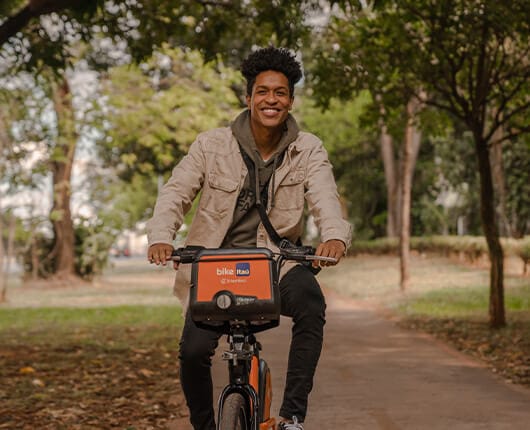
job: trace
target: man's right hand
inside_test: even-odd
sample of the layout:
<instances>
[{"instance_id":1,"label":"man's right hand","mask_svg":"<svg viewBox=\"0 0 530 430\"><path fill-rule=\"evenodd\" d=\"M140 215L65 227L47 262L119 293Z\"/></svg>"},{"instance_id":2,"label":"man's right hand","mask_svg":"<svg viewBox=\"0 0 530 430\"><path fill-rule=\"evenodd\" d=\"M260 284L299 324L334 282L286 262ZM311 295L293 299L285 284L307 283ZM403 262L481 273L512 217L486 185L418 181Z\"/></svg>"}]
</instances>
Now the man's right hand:
<instances>
[{"instance_id":1,"label":"man's right hand","mask_svg":"<svg viewBox=\"0 0 530 430\"><path fill-rule=\"evenodd\" d=\"M149 262L157 265L161 264L165 266L170 259L173 250L173 246L168 244L162 243L158 243L150 246L147 253L147 257Z\"/></svg>"}]
</instances>

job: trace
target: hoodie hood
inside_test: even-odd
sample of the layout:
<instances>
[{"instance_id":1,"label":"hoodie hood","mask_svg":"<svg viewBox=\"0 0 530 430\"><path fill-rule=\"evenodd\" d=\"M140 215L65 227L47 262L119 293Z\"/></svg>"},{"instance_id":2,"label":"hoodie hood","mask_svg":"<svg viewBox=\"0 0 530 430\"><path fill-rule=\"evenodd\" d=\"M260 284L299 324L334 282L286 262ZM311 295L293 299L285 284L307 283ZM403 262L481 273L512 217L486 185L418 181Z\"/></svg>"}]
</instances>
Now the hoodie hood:
<instances>
[{"instance_id":1,"label":"hoodie hood","mask_svg":"<svg viewBox=\"0 0 530 430\"><path fill-rule=\"evenodd\" d=\"M256 167L264 163L257 148L250 126L250 110L247 109L240 114L233 122L231 128L233 134L244 151L249 156ZM284 128L282 136L273 155L265 164L276 158L285 151L289 144L296 140L299 132L299 128L297 123L293 116L289 114L283 125Z\"/></svg>"}]
</instances>

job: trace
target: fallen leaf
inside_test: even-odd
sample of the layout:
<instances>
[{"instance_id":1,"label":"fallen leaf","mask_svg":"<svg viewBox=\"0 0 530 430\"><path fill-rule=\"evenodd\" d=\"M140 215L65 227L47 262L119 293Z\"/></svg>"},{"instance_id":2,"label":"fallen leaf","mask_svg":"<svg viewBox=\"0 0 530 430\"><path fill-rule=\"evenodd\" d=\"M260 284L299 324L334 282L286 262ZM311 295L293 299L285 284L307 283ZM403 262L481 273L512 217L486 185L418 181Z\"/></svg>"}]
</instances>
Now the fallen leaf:
<instances>
[{"instance_id":1,"label":"fallen leaf","mask_svg":"<svg viewBox=\"0 0 530 430\"><path fill-rule=\"evenodd\" d=\"M141 375L147 378L149 378L153 376L154 374L154 372L147 369L141 369L139 372Z\"/></svg>"},{"instance_id":2,"label":"fallen leaf","mask_svg":"<svg viewBox=\"0 0 530 430\"><path fill-rule=\"evenodd\" d=\"M36 378L32 380L32 384L37 387L45 387L45 383L40 379Z\"/></svg>"},{"instance_id":3,"label":"fallen leaf","mask_svg":"<svg viewBox=\"0 0 530 430\"><path fill-rule=\"evenodd\" d=\"M27 366L28 367L23 367L19 369L19 373L24 374L31 374L36 372L36 371L33 367Z\"/></svg>"}]
</instances>

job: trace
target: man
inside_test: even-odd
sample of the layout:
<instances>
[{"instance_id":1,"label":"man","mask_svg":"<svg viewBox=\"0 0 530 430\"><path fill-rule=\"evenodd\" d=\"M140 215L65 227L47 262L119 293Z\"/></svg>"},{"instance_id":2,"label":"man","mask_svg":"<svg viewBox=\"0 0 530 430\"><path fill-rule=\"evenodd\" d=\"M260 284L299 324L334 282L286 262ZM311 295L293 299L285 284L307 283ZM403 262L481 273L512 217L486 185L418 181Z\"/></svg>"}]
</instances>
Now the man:
<instances>
[{"instance_id":1,"label":"man","mask_svg":"<svg viewBox=\"0 0 530 430\"><path fill-rule=\"evenodd\" d=\"M351 241L351 226L343 217L331 166L322 143L316 136L300 131L295 120L290 114L294 99L294 86L302 77L301 67L289 50L270 47L253 52L242 64L241 70L247 82L247 109L238 116L230 127L212 130L199 135L187 154L175 168L170 179L160 192L152 218L147 225L149 245L148 260L157 264L166 264L173 249L172 242L196 196L201 190L201 196L185 244L216 248L268 247L274 251L278 249L269 236L260 218L256 203L265 205L271 223L280 237L298 243L303 232L304 206L306 202L319 230L322 243L317 247L316 254L341 259ZM306 415L308 396L312 388L313 378L322 347L325 318L325 300L311 268L293 264L283 269L280 284L281 312L294 320L284 396L281 408L279 430L300 430ZM181 383L190 412L190 419L195 430L215 430L211 370L211 361L220 335L196 327L187 313L180 343ZM177 270L176 293L185 303L190 271L184 267ZM253 164L254 175L249 175L248 162Z\"/></svg>"}]
</instances>

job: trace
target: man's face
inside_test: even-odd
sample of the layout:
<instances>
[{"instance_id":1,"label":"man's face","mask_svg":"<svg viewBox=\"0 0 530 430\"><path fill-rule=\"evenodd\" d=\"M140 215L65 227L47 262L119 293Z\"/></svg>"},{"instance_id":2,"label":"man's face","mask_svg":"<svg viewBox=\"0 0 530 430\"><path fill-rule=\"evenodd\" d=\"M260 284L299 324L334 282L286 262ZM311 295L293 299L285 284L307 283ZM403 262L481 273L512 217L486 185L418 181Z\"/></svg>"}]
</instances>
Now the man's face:
<instances>
[{"instance_id":1,"label":"man's face","mask_svg":"<svg viewBox=\"0 0 530 430\"><path fill-rule=\"evenodd\" d=\"M269 128L275 128L281 126L286 120L293 103L293 99L290 93L288 79L283 73L271 70L262 72L258 74L252 89L252 95L246 97L247 105L251 113L251 123L255 126Z\"/></svg>"}]
</instances>

